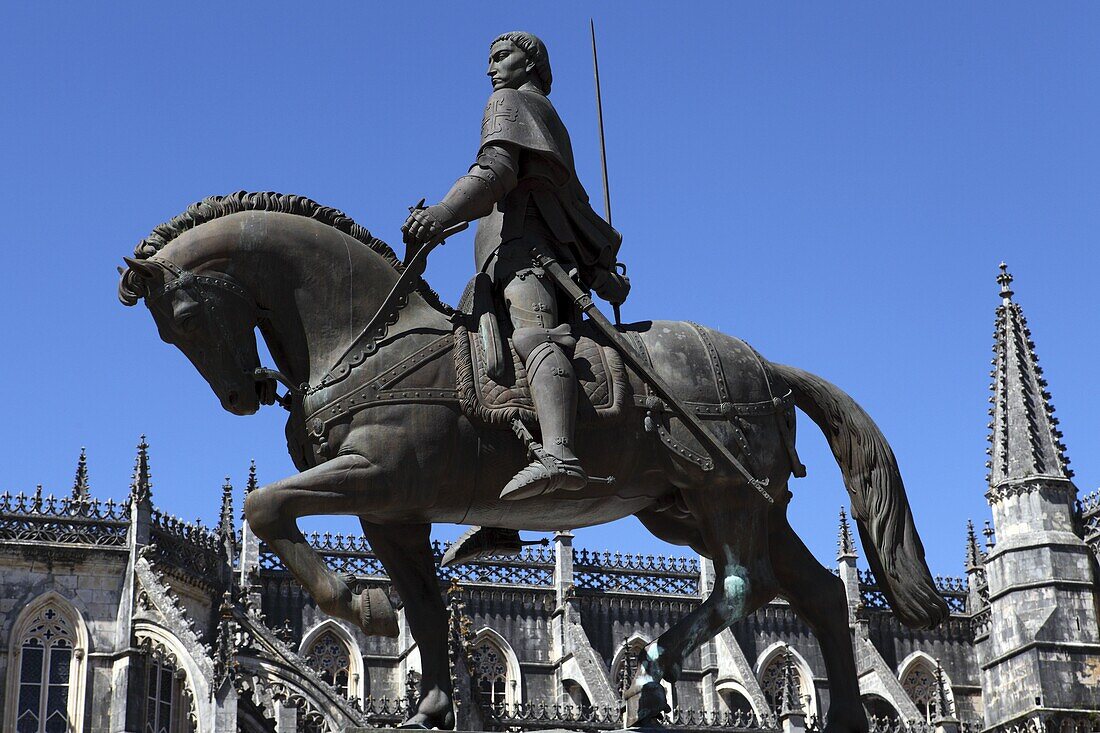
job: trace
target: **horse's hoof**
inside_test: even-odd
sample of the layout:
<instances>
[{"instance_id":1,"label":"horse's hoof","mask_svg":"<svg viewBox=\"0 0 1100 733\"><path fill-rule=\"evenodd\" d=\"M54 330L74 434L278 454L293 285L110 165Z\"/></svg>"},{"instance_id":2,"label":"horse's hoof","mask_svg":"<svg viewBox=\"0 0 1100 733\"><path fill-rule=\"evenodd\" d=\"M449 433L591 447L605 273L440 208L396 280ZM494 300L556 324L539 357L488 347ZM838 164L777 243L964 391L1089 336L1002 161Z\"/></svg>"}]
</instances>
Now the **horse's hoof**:
<instances>
[{"instance_id":1,"label":"horse's hoof","mask_svg":"<svg viewBox=\"0 0 1100 733\"><path fill-rule=\"evenodd\" d=\"M380 588L371 587L361 592L354 597L354 603L358 604L360 627L366 635L373 636L398 637L399 631L396 614L388 595Z\"/></svg>"}]
</instances>

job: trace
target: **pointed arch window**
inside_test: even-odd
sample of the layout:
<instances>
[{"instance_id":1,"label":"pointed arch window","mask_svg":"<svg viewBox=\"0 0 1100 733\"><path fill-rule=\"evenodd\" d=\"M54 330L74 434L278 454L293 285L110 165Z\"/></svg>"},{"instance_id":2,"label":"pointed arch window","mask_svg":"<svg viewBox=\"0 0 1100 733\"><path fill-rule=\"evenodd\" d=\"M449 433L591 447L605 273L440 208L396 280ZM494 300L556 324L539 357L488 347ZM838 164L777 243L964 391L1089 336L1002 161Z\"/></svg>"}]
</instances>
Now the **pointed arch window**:
<instances>
[{"instance_id":1,"label":"pointed arch window","mask_svg":"<svg viewBox=\"0 0 1100 733\"><path fill-rule=\"evenodd\" d=\"M805 713L810 714L816 714L813 704L813 697L810 691L810 685L794 659L793 651L784 648L773 655L764 667L760 674L760 687L769 706L773 713L778 714L784 699L784 687L786 679L787 658L790 654L790 670L799 699L798 701Z\"/></svg>"},{"instance_id":2,"label":"pointed arch window","mask_svg":"<svg viewBox=\"0 0 1100 733\"><path fill-rule=\"evenodd\" d=\"M471 654L472 672L482 696L484 702L496 708L507 704L508 674L508 666L506 656L502 649L492 640L488 638L483 638L477 641Z\"/></svg>"},{"instance_id":3,"label":"pointed arch window","mask_svg":"<svg viewBox=\"0 0 1100 733\"><path fill-rule=\"evenodd\" d=\"M68 711L70 677L74 659L74 630L70 621L51 603L41 608L29 624L21 642L15 731L19 733L68 733L71 729Z\"/></svg>"},{"instance_id":4,"label":"pointed arch window","mask_svg":"<svg viewBox=\"0 0 1100 733\"><path fill-rule=\"evenodd\" d=\"M145 674L141 733L191 733L195 728L196 713L191 691L185 683L186 674L180 667L174 654L164 646L147 637L141 639L140 643L145 655Z\"/></svg>"},{"instance_id":5,"label":"pointed arch window","mask_svg":"<svg viewBox=\"0 0 1100 733\"><path fill-rule=\"evenodd\" d=\"M935 716L936 684L934 668L926 660L919 659L910 664L901 680L903 689L916 705L926 722L931 722Z\"/></svg>"},{"instance_id":6,"label":"pointed arch window","mask_svg":"<svg viewBox=\"0 0 1100 733\"><path fill-rule=\"evenodd\" d=\"M346 643L331 630L326 630L318 636L309 646L305 655L306 660L313 668L319 672L322 678L346 696L351 696L352 691L349 684L351 679L351 657Z\"/></svg>"},{"instance_id":7,"label":"pointed arch window","mask_svg":"<svg viewBox=\"0 0 1100 733\"><path fill-rule=\"evenodd\" d=\"M621 699L625 691L632 685L638 670L641 657L647 644L645 640L637 637L624 643L619 652L617 661L613 664L612 677L619 693Z\"/></svg>"}]
</instances>

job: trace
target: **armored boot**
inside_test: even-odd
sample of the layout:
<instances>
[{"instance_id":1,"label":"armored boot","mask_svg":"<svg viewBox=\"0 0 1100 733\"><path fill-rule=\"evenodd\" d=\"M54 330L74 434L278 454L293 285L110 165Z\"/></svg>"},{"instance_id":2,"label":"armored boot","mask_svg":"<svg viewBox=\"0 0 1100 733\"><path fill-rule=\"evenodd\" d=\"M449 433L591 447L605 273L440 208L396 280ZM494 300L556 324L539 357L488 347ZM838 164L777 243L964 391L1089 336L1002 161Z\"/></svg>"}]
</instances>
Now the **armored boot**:
<instances>
[{"instance_id":1,"label":"armored boot","mask_svg":"<svg viewBox=\"0 0 1100 733\"><path fill-rule=\"evenodd\" d=\"M440 567L448 567L496 556L514 556L520 554L524 544L539 544L539 542L529 543L522 541L518 531L504 528L473 526L447 548L441 559ZM546 544L545 539L540 542Z\"/></svg>"},{"instance_id":2,"label":"armored boot","mask_svg":"<svg viewBox=\"0 0 1100 733\"><path fill-rule=\"evenodd\" d=\"M560 491L576 491L588 484L588 477L572 450L577 404L577 382L571 361L559 344L547 339L537 344L530 352L526 362L532 401L539 420L545 457L535 460L520 470L506 486L500 495L501 499L518 500Z\"/></svg>"}]
</instances>

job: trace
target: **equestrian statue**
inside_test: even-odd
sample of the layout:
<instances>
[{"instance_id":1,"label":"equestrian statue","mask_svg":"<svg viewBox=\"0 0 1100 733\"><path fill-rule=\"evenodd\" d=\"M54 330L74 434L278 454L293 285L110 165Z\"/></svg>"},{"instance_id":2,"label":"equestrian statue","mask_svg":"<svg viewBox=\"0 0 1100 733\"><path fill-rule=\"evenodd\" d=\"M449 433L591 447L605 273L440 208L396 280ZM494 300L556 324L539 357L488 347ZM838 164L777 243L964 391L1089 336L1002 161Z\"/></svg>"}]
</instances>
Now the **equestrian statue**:
<instances>
[{"instance_id":1,"label":"equestrian statue","mask_svg":"<svg viewBox=\"0 0 1100 733\"><path fill-rule=\"evenodd\" d=\"M795 406L822 428L842 472L869 562L893 610L907 626L926 628L946 619L947 608L929 573L893 452L873 420L842 390L805 370L770 362L743 341L694 323L665 321L613 324L596 308L592 293L618 306L631 288L617 261L621 236L591 208L576 172L568 132L549 100L552 78L547 48L529 33L512 32L491 43L488 70L492 85L475 162L437 205L412 207L404 226L405 258L341 212L297 195L243 192L206 198L152 231L125 261L118 293L126 306L144 300L164 341L179 347L209 384L225 410L244 416L275 402L287 408L286 445L299 472L249 493L244 510L250 526L309 592L321 610L375 635L396 635L396 616L387 593L376 587L356 592L311 547L296 525L299 516L354 515L401 599L423 663L419 699L406 727L453 729L455 723L447 644L447 616L429 536L434 521L475 527L449 549L444 563L519 550L519 530L554 531L594 525L633 515L655 536L713 560L716 581L709 597L647 646L630 690L632 724L654 724L668 709L662 682L677 680L684 658L708 639L780 595L815 631L825 662L830 692L826 731L867 731L849 630L846 596L840 580L815 559L787 522L788 479L805 474L795 451ZM431 249L476 219L476 273L457 308L446 306L421 276ZM260 365L255 329L266 341L276 369Z\"/></svg>"}]
</instances>

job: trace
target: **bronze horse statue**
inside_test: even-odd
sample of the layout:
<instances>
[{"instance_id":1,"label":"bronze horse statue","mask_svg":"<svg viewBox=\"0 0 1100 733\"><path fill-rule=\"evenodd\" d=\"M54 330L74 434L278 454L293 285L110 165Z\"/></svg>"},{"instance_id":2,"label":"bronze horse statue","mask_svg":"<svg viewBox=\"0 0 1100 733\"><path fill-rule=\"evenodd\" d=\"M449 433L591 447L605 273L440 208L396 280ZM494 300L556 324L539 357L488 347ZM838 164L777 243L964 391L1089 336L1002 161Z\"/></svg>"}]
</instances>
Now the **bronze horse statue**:
<instances>
[{"instance_id":1,"label":"bronze horse statue","mask_svg":"<svg viewBox=\"0 0 1100 733\"><path fill-rule=\"evenodd\" d=\"M432 521L542 531L574 529L634 515L655 535L713 560L716 582L709 596L646 649L630 695L637 695L637 723L655 722L666 708L662 680L676 681L686 655L726 627L781 595L816 634L826 664L831 700L826 731L866 730L841 581L814 558L786 521L787 479L800 467L793 447L794 405L805 411L824 432L842 472L870 565L899 619L911 627L931 627L945 618L948 611L930 576L892 449L870 417L843 391L807 371L766 361L742 341L693 324L657 320L619 327L686 404L693 405L718 437L767 481L768 502L740 475L701 458L691 438L633 374L625 375L627 399L614 416L583 419L578 427L578 454L594 476L616 477L569 495L502 501L500 488L527 459L527 448L513 432L479 417L452 353L464 312L446 307L424 281L369 333L363 332L405 267L389 247L340 212L296 195L241 192L196 203L140 242L122 275L118 296L128 306L144 298L163 340L183 350L228 411L245 416L276 399L273 380L258 378L257 327L281 373L295 389L288 395L287 445L300 472L251 492L244 508L251 528L282 560L324 612L359 625L367 633L395 633L394 614L387 597L378 591L355 594L306 542L295 521L303 515L354 515L404 603L408 625L421 651L422 675L418 707L407 726L454 728L447 648L447 617L429 539Z\"/></svg>"}]
</instances>

